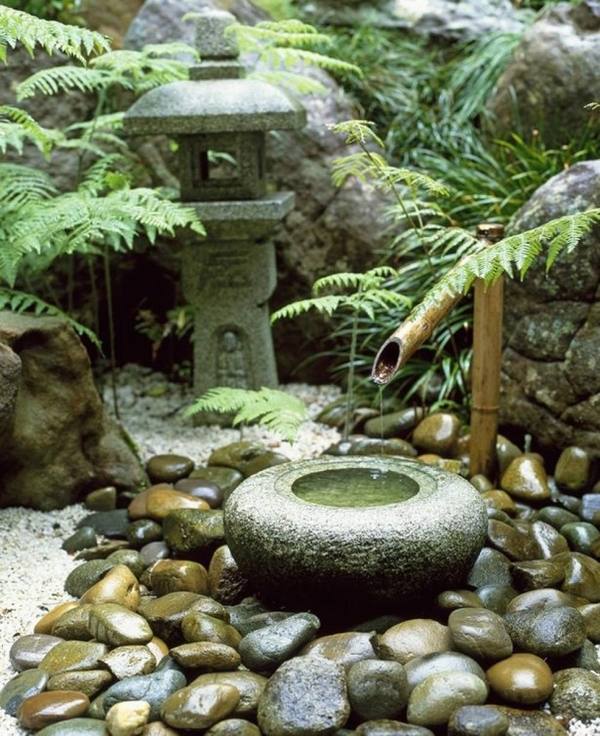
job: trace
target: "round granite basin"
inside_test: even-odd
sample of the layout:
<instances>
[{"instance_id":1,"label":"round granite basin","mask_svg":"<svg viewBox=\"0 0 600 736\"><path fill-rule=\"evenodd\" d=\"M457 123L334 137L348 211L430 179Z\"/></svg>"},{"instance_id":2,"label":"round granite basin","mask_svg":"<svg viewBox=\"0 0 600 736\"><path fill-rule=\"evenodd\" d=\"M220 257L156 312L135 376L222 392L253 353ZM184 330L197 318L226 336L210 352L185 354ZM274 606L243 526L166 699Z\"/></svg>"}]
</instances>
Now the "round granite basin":
<instances>
[{"instance_id":1,"label":"round granite basin","mask_svg":"<svg viewBox=\"0 0 600 736\"><path fill-rule=\"evenodd\" d=\"M247 479L231 495L225 506L225 530L227 542L243 574L258 592L270 599L287 603L361 603L368 606L400 602L408 596L418 596L461 585L484 543L487 526L485 506L476 490L461 477L411 460L383 457L329 457L288 463L270 468Z\"/></svg>"}]
</instances>

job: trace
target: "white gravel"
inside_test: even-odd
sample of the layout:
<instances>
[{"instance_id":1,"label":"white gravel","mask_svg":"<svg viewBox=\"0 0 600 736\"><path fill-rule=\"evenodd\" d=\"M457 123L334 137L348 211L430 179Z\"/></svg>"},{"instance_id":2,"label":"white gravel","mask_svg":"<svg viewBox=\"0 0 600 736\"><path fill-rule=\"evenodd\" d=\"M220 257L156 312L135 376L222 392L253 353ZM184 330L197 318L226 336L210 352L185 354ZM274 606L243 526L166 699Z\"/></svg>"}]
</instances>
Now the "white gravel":
<instances>
[{"instance_id":1,"label":"white gravel","mask_svg":"<svg viewBox=\"0 0 600 736\"><path fill-rule=\"evenodd\" d=\"M8 658L9 648L18 636L31 632L36 621L48 610L63 601L72 599L63 590L64 581L69 572L79 563L60 549L63 539L72 533L76 524L88 511L81 505L74 505L60 511L46 513L20 508L0 509L0 538L2 545L0 560L0 689L15 673ZM219 446L244 438L260 441L293 459L316 456L340 437L337 431L311 421L304 424L295 443L291 445L258 426L242 430L213 427L194 427L181 413L195 398L191 390L181 385L168 383L162 375L136 366L126 366L118 375L118 394L121 420L138 446L142 457L171 452L189 456L198 464L205 463L212 450ZM335 387L292 384L285 388L306 402L313 419L321 409L340 394ZM569 736L600 736L600 718L591 723L570 722ZM19 727L17 721L0 710L0 736L23 736L28 733ZM109 388L105 386L102 393L110 406L111 396Z\"/></svg>"}]
</instances>

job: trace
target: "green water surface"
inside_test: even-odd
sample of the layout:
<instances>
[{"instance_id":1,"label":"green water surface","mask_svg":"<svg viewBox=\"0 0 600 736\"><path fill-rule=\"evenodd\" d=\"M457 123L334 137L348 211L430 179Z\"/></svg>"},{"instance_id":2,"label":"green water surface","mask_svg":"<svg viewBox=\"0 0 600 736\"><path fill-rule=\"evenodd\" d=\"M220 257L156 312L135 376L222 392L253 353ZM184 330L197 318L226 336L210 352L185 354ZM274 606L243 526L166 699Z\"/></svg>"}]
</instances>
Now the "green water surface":
<instances>
[{"instance_id":1,"label":"green water surface","mask_svg":"<svg viewBox=\"0 0 600 736\"><path fill-rule=\"evenodd\" d=\"M419 485L415 480L404 474L375 468L346 468L326 470L309 474L298 479L292 484L292 492L299 498L310 503L336 507L359 507L378 506L402 502L414 496L419 490Z\"/></svg>"}]
</instances>

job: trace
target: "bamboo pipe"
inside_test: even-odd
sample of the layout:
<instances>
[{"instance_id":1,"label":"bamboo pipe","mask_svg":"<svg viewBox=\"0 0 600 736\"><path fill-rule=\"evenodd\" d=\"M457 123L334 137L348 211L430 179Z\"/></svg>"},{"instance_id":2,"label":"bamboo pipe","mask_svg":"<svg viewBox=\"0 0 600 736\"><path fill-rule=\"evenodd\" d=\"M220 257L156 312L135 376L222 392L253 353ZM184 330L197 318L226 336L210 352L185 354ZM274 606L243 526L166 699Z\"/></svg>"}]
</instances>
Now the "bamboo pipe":
<instances>
[{"instance_id":1,"label":"bamboo pipe","mask_svg":"<svg viewBox=\"0 0 600 736\"><path fill-rule=\"evenodd\" d=\"M474 286L474 308L473 353L471 376L472 399L470 425L470 475L483 474L489 479L493 478L496 461L496 446L500 392L504 279L500 276L493 284L487 285L483 279L477 279ZM499 225L483 225L478 227L477 236L489 245L502 239L505 229Z\"/></svg>"},{"instance_id":2,"label":"bamboo pipe","mask_svg":"<svg viewBox=\"0 0 600 736\"><path fill-rule=\"evenodd\" d=\"M371 371L371 380L378 385L387 385L398 371L431 335L436 326L452 309L463 297L463 292L457 293L446 292L437 303L431 305L426 312L420 312L418 316L409 316L383 344L376 356ZM477 231L481 238L489 242L496 242L502 237L498 235L502 230L501 226L493 224L481 224Z\"/></svg>"}]
</instances>

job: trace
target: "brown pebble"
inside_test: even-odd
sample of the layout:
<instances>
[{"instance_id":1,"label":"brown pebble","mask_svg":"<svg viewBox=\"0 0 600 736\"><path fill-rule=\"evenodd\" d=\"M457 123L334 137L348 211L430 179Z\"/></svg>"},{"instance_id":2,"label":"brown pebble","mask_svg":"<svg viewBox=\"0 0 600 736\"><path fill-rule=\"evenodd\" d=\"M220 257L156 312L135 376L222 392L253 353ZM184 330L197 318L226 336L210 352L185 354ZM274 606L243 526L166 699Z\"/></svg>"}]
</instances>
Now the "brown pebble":
<instances>
[{"instance_id":1,"label":"brown pebble","mask_svg":"<svg viewBox=\"0 0 600 736\"><path fill-rule=\"evenodd\" d=\"M56 690L57 691L44 692L26 699L19 708L17 716L22 726L32 730L39 730L50 724L60 721L85 715L90 704L89 698L81 692L76 691Z\"/></svg>"},{"instance_id":2,"label":"brown pebble","mask_svg":"<svg viewBox=\"0 0 600 736\"><path fill-rule=\"evenodd\" d=\"M495 664L487 670L486 674L491 688L500 697L510 703L528 705L532 705L543 702L553 691L553 676L550 668L543 659L535 655L529 654L515 654L510 657Z\"/></svg>"}]
</instances>

